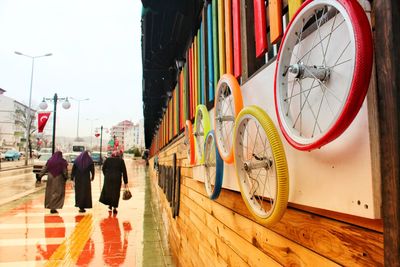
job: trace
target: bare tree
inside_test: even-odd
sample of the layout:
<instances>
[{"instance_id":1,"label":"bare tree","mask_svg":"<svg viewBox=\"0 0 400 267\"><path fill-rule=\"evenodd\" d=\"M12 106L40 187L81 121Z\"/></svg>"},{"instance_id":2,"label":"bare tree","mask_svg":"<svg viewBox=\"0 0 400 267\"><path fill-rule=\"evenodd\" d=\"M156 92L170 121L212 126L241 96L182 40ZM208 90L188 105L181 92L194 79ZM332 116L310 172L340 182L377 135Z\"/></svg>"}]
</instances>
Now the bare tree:
<instances>
[{"instance_id":1,"label":"bare tree","mask_svg":"<svg viewBox=\"0 0 400 267\"><path fill-rule=\"evenodd\" d=\"M30 130L29 135L27 138L26 142L28 142L29 154L30 158L32 158L32 144L31 135L37 130L35 125L36 117L35 113L31 111L30 113L28 108L23 109L19 107L17 107L14 115L15 121L15 125L19 126L26 132L28 128L29 118L29 112L30 114Z\"/></svg>"}]
</instances>

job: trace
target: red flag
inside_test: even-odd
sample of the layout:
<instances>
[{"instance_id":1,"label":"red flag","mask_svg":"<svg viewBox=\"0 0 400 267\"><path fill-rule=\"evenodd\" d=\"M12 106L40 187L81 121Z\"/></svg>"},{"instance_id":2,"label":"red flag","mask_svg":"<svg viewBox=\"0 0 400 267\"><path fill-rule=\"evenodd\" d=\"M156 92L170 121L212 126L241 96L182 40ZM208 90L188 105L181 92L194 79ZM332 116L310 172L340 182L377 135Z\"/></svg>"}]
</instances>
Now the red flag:
<instances>
[{"instance_id":1,"label":"red flag","mask_svg":"<svg viewBox=\"0 0 400 267\"><path fill-rule=\"evenodd\" d=\"M46 112L42 113L39 113L38 116L38 131L39 133L43 132L43 130L48 120L51 113L52 112Z\"/></svg>"}]
</instances>

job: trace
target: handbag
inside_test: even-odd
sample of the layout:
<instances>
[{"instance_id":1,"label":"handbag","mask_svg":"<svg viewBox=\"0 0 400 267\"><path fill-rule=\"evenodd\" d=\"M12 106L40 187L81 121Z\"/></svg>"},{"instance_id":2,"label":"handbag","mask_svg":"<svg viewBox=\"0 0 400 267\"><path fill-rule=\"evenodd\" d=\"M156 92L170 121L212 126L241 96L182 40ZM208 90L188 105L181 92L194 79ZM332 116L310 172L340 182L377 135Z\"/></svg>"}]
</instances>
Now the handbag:
<instances>
[{"instance_id":1,"label":"handbag","mask_svg":"<svg viewBox=\"0 0 400 267\"><path fill-rule=\"evenodd\" d=\"M132 195L129 189L128 185L125 185L125 187L122 198L124 200L129 200L132 196Z\"/></svg>"}]
</instances>

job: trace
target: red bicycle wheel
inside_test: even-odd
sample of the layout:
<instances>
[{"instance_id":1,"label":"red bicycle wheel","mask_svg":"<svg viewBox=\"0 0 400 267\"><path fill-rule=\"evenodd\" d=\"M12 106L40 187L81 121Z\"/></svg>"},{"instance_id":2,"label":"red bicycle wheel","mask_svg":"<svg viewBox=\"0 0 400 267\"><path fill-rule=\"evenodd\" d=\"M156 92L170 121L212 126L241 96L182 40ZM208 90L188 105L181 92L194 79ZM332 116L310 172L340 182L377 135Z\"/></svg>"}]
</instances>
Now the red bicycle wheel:
<instances>
[{"instance_id":1,"label":"red bicycle wheel","mask_svg":"<svg viewBox=\"0 0 400 267\"><path fill-rule=\"evenodd\" d=\"M307 0L297 12L288 26L279 49L275 74L275 104L279 125L286 140L295 148L301 150L312 150L323 146L340 136L352 122L361 107L368 89L372 67L372 37L369 23L364 11L356 0Z\"/></svg>"}]
</instances>

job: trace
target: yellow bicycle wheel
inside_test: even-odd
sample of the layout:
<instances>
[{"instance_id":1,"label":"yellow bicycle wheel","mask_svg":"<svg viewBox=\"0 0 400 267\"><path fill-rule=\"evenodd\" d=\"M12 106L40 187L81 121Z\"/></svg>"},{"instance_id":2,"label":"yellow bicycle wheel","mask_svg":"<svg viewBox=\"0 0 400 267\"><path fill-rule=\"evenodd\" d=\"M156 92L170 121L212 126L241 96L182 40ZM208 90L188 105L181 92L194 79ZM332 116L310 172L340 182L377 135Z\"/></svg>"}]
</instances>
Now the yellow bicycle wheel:
<instances>
[{"instance_id":1,"label":"yellow bicycle wheel","mask_svg":"<svg viewBox=\"0 0 400 267\"><path fill-rule=\"evenodd\" d=\"M239 114L235 122L234 137L234 163L237 177L242 197L246 205L258 222L263 224L269 226L279 221L283 215L286 209L288 200L289 185L288 170L286 158L283 146L277 131L273 123L265 111L256 106L250 106L243 109Z\"/></svg>"},{"instance_id":2,"label":"yellow bicycle wheel","mask_svg":"<svg viewBox=\"0 0 400 267\"><path fill-rule=\"evenodd\" d=\"M202 164L204 163L204 147L205 139L207 135L210 130L210 121L208 111L205 105L204 105L199 104L196 108L195 123L195 131L194 133L196 146L197 156L197 163Z\"/></svg>"}]
</instances>

